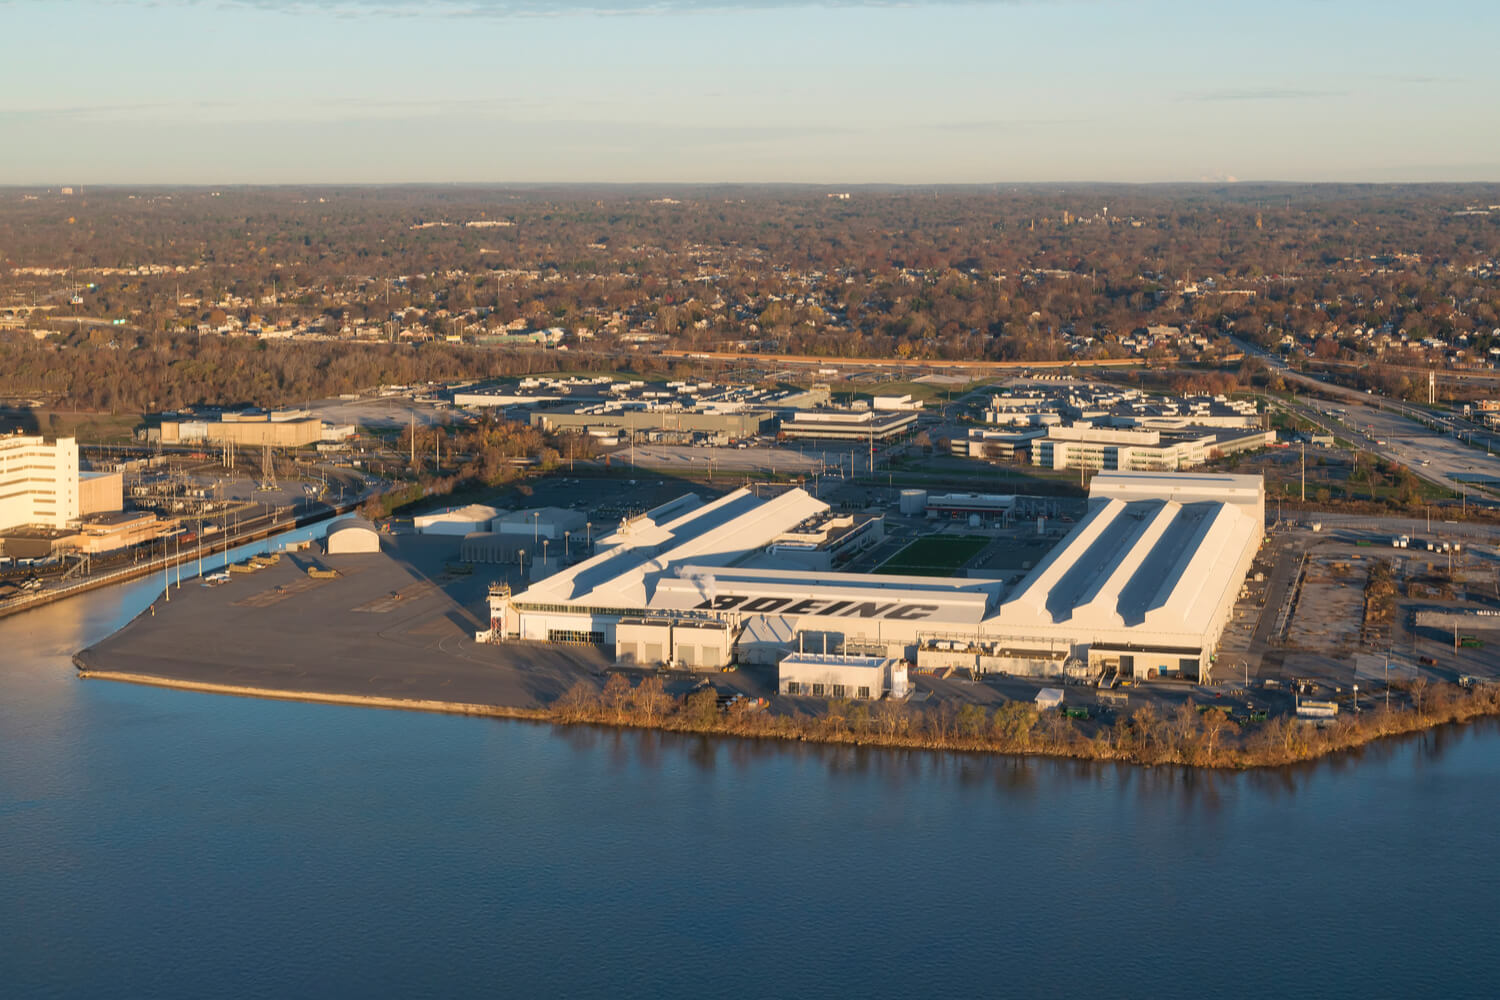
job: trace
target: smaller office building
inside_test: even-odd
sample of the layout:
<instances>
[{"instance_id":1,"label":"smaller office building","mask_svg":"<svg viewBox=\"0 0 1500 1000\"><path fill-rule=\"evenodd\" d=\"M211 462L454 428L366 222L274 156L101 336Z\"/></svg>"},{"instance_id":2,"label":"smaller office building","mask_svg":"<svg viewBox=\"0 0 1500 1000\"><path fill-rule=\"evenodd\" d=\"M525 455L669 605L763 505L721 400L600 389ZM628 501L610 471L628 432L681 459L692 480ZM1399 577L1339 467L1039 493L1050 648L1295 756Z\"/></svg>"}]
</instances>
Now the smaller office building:
<instances>
[{"instance_id":1,"label":"smaller office building","mask_svg":"<svg viewBox=\"0 0 1500 1000\"><path fill-rule=\"evenodd\" d=\"M875 700L888 695L893 698L905 698L909 692L907 662L895 658L814 653L793 653L783 658L778 665L778 689L782 694L837 699Z\"/></svg>"},{"instance_id":2,"label":"smaller office building","mask_svg":"<svg viewBox=\"0 0 1500 1000\"><path fill-rule=\"evenodd\" d=\"M918 413L912 410L892 410L860 409L848 410L824 409L795 411L791 420L782 422L781 433L790 439L811 440L889 441L908 433L918 423Z\"/></svg>"},{"instance_id":3,"label":"smaller office building","mask_svg":"<svg viewBox=\"0 0 1500 1000\"><path fill-rule=\"evenodd\" d=\"M132 510L109 512L87 515L81 519L77 534L65 544L79 552L91 555L114 551L153 541L178 529L180 523L175 519L160 518L153 512Z\"/></svg>"},{"instance_id":4,"label":"smaller office building","mask_svg":"<svg viewBox=\"0 0 1500 1000\"><path fill-rule=\"evenodd\" d=\"M630 618L621 620L616 626L615 650L617 663L646 667L674 665L691 669L718 670L730 663L734 642L730 628L723 622L707 620L687 620ZM591 632L574 640L586 643L598 642Z\"/></svg>"}]
</instances>

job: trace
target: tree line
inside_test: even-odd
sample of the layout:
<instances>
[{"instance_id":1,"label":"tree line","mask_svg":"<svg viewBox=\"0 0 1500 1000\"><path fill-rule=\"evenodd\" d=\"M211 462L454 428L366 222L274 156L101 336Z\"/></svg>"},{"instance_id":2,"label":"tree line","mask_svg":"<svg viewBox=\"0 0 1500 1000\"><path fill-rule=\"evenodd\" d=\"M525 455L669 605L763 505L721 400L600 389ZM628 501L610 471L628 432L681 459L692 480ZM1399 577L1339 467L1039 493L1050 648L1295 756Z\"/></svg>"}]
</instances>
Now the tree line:
<instances>
[{"instance_id":1,"label":"tree line","mask_svg":"<svg viewBox=\"0 0 1500 1000\"><path fill-rule=\"evenodd\" d=\"M1465 687L1422 679L1399 686L1394 706L1378 703L1360 712L1345 712L1322 726L1287 716L1243 725L1218 705L1201 710L1187 702L1167 714L1148 704L1109 720L1079 721L1057 710L1043 711L1030 702L1008 701L996 707L941 701L926 708L890 699L873 702L833 700L818 714L771 712L744 699L721 710L715 690L707 684L682 696L669 695L660 676L649 673L634 684L624 673L610 673L603 686L580 680L541 714L555 722L655 728L668 731L901 748L1040 755L1146 764L1241 768L1286 765L1356 748L1378 739L1500 715L1500 686Z\"/></svg>"}]
</instances>

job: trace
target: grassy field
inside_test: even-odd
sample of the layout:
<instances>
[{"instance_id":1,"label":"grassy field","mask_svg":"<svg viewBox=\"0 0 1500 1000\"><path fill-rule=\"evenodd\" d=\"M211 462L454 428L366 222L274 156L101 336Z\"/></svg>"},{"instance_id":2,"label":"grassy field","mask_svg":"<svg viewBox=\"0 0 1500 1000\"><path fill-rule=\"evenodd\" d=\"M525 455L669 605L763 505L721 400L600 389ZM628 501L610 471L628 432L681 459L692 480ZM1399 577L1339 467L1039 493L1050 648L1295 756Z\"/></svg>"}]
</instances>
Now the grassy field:
<instances>
[{"instance_id":1,"label":"grassy field","mask_svg":"<svg viewBox=\"0 0 1500 1000\"><path fill-rule=\"evenodd\" d=\"M875 572L890 575L946 576L951 575L982 550L991 540L982 536L955 536L942 535L915 539L878 568Z\"/></svg>"},{"instance_id":2,"label":"grassy field","mask_svg":"<svg viewBox=\"0 0 1500 1000\"><path fill-rule=\"evenodd\" d=\"M82 443L131 443L134 429L142 420L138 414L115 414L81 411L36 410L34 414L39 432L47 437L66 436L76 437Z\"/></svg>"},{"instance_id":3,"label":"grassy field","mask_svg":"<svg viewBox=\"0 0 1500 1000\"><path fill-rule=\"evenodd\" d=\"M836 386L840 395L846 394L852 399L870 400L876 395L891 395L910 394L914 399L929 403L941 403L949 399L956 399L982 384L997 381L992 377L981 377L959 385L933 385L911 381L896 381L872 383L841 382Z\"/></svg>"}]
</instances>

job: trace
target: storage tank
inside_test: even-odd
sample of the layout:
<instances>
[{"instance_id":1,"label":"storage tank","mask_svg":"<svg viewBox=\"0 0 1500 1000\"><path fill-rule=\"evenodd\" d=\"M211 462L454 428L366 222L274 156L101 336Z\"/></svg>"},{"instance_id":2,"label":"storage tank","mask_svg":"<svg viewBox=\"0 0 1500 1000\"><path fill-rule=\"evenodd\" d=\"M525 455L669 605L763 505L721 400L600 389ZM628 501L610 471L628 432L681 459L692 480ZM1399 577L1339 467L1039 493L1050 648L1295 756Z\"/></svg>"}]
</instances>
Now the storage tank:
<instances>
[{"instance_id":1,"label":"storage tank","mask_svg":"<svg viewBox=\"0 0 1500 1000\"><path fill-rule=\"evenodd\" d=\"M927 502L927 491L920 489L903 489L899 496L899 510L902 515L919 515L925 510Z\"/></svg>"}]
</instances>

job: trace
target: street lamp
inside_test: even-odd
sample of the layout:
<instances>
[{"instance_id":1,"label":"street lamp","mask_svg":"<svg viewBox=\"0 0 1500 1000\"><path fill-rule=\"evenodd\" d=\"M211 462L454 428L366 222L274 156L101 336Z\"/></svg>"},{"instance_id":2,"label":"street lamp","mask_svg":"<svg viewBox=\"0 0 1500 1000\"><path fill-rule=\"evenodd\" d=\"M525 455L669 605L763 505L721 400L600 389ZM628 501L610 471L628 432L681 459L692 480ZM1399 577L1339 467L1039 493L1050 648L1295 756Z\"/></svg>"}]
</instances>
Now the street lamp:
<instances>
[{"instance_id":1,"label":"street lamp","mask_svg":"<svg viewBox=\"0 0 1500 1000\"><path fill-rule=\"evenodd\" d=\"M534 543L539 539L539 521L540 511L533 511L532 514L534 521Z\"/></svg>"},{"instance_id":2,"label":"street lamp","mask_svg":"<svg viewBox=\"0 0 1500 1000\"><path fill-rule=\"evenodd\" d=\"M592 525L591 521L586 521L586 542L587 550L591 555L592 551L591 532Z\"/></svg>"},{"instance_id":3,"label":"street lamp","mask_svg":"<svg viewBox=\"0 0 1500 1000\"><path fill-rule=\"evenodd\" d=\"M570 558L570 553L569 544L571 531L564 531L565 545L564 563L568 562Z\"/></svg>"}]
</instances>

